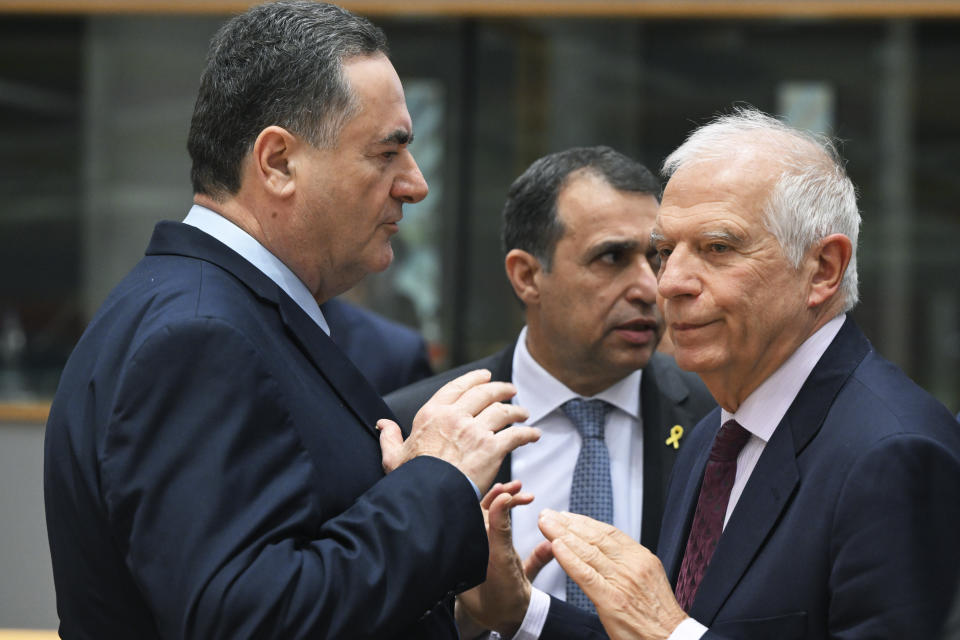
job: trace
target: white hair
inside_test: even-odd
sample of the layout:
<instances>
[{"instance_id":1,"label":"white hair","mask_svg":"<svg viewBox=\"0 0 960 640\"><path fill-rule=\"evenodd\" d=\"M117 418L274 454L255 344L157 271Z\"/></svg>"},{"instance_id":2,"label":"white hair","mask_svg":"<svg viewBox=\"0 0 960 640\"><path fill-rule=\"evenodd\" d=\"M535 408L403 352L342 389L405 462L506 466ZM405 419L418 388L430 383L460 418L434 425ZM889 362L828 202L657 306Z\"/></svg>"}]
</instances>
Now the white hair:
<instances>
[{"instance_id":1,"label":"white hair","mask_svg":"<svg viewBox=\"0 0 960 640\"><path fill-rule=\"evenodd\" d=\"M849 237L853 247L851 258L840 286L845 311L852 309L858 301L858 285L856 253L861 218L857 206L855 189L832 142L825 137L796 129L755 109L739 107L732 114L720 116L692 132L683 144L668 156L663 164L662 173L667 179L683 166L706 160L728 159L743 154L755 154L761 150L778 159L783 167L762 209L764 225L777 240L785 257L797 269L809 248L830 234L838 233Z\"/></svg>"}]
</instances>

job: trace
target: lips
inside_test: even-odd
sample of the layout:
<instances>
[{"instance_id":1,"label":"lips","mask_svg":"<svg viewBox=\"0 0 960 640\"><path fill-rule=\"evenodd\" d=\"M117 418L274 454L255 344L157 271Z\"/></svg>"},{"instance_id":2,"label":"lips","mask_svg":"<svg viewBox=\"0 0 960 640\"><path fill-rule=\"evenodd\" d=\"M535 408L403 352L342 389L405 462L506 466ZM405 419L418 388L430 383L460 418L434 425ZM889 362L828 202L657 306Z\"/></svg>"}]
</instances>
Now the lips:
<instances>
[{"instance_id":1,"label":"lips","mask_svg":"<svg viewBox=\"0 0 960 640\"><path fill-rule=\"evenodd\" d=\"M672 333L675 337L686 334L691 335L698 330L713 324L713 321L705 321L703 322L676 322L670 323L670 328Z\"/></svg>"},{"instance_id":2,"label":"lips","mask_svg":"<svg viewBox=\"0 0 960 640\"><path fill-rule=\"evenodd\" d=\"M647 344L655 338L657 329L657 325L656 321L652 319L640 318L616 326L614 330L621 337L627 341L636 344Z\"/></svg>"}]
</instances>

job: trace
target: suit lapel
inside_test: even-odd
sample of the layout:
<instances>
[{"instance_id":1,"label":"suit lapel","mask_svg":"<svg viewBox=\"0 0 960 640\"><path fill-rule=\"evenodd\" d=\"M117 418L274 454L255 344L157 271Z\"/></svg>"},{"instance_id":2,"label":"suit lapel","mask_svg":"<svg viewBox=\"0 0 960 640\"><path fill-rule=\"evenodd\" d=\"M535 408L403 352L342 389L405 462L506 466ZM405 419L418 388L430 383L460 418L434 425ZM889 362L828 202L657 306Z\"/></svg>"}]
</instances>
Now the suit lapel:
<instances>
[{"instance_id":1,"label":"suit lapel","mask_svg":"<svg viewBox=\"0 0 960 640\"><path fill-rule=\"evenodd\" d=\"M687 416L680 409L679 404L687 398L689 392L671 369L658 367L659 355L654 355L643 370L640 387L641 417L643 433L643 459L644 469L641 538L640 542L646 547L655 551L659 537L665 492L677 450L665 443L674 424L680 424L686 429L692 427Z\"/></svg>"},{"instance_id":2,"label":"suit lapel","mask_svg":"<svg viewBox=\"0 0 960 640\"><path fill-rule=\"evenodd\" d=\"M707 415L693 432L694 441L686 442L689 454L695 457L688 463L683 455L674 469L675 479L667 499L659 541L658 553L671 584L675 586L700 488L712 441L720 427L719 422L720 409L716 408Z\"/></svg>"},{"instance_id":3,"label":"suit lapel","mask_svg":"<svg viewBox=\"0 0 960 640\"><path fill-rule=\"evenodd\" d=\"M800 480L789 425L785 417L767 444L722 535L698 590L690 612L691 616L707 624L711 622L764 543L790 499ZM693 498L695 506L698 495ZM699 468L702 479L703 468Z\"/></svg>"},{"instance_id":4,"label":"suit lapel","mask_svg":"<svg viewBox=\"0 0 960 640\"><path fill-rule=\"evenodd\" d=\"M283 320L303 350L342 400L352 411L371 434L379 439L379 434L375 428L376 421L382 418L395 419L393 414L367 380L339 348L288 295L280 292L279 309Z\"/></svg>"},{"instance_id":5,"label":"suit lapel","mask_svg":"<svg viewBox=\"0 0 960 640\"><path fill-rule=\"evenodd\" d=\"M158 223L147 251L148 255L167 254L180 255L207 261L229 272L246 285L256 296L276 306L283 322L300 348L344 403L373 437L380 438L374 426L379 418L393 418L393 414L364 377L324 332L280 287L244 258L208 234L188 225L168 221Z\"/></svg>"},{"instance_id":6,"label":"suit lapel","mask_svg":"<svg viewBox=\"0 0 960 640\"><path fill-rule=\"evenodd\" d=\"M814 368L762 453L726 526L699 588L690 612L691 616L709 625L764 545L800 483L798 457L823 426L834 397L869 350L869 343L849 317L835 339ZM692 514L699 492L699 486L696 491L684 494L684 513ZM702 478L710 445L700 455L696 466L697 478Z\"/></svg>"}]
</instances>

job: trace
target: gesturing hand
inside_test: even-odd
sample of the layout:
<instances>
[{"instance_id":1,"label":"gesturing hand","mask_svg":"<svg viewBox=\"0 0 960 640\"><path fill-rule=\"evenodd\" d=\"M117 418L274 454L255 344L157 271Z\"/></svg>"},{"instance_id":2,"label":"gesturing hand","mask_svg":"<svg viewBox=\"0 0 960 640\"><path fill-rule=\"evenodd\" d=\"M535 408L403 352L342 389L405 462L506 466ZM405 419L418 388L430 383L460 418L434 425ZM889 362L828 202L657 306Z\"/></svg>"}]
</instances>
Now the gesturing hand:
<instances>
[{"instance_id":1,"label":"gesturing hand","mask_svg":"<svg viewBox=\"0 0 960 640\"><path fill-rule=\"evenodd\" d=\"M616 528L581 515L544 510L539 517L539 528L552 544L553 554L564 570L594 603L601 621L608 635L614 640L665 640L687 616L677 602L659 559L647 549Z\"/></svg>"},{"instance_id":2,"label":"gesturing hand","mask_svg":"<svg viewBox=\"0 0 960 640\"><path fill-rule=\"evenodd\" d=\"M495 629L504 637L511 637L523 621L530 600L531 586L519 557L513 545L509 511L515 506L529 504L534 499L532 494L520 493L521 483L515 480L508 483L494 485L481 502L487 529L489 545L489 556L486 581L480 585L459 595L457 600L458 610L462 610L483 629Z\"/></svg>"},{"instance_id":3,"label":"gesturing hand","mask_svg":"<svg viewBox=\"0 0 960 640\"><path fill-rule=\"evenodd\" d=\"M476 484L482 493L490 486L506 454L518 447L538 439L540 435L539 429L523 426L508 426L528 418L528 412L521 407L506 403L517 391L512 384L503 382L490 382L490 372L486 370L475 370L456 378L439 389L415 416L410 435L404 442L398 425L390 420L379 420L377 426L381 431L380 440L384 470L388 473L416 456L429 455L442 459L454 465Z\"/></svg>"}]
</instances>

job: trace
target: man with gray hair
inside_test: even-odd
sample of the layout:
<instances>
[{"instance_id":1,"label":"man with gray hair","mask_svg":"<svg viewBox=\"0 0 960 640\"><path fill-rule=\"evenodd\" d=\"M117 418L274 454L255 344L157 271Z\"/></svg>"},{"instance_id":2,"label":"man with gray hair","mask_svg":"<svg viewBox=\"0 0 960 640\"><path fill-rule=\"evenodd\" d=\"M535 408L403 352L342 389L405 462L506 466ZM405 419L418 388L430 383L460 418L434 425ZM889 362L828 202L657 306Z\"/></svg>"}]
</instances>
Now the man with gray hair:
<instances>
[{"instance_id":1,"label":"man with gray hair","mask_svg":"<svg viewBox=\"0 0 960 640\"><path fill-rule=\"evenodd\" d=\"M414 135L401 84L386 54L386 38L376 26L331 4L277 1L254 8L228 22L213 38L187 141L193 164L194 205L183 222L159 222L143 259L114 290L89 325L66 366L48 420L45 447L45 501L61 635L65 638L457 638L450 604L453 594L481 581L488 561L480 501L507 452L539 435L533 428L506 426L526 418L523 408L500 402L514 395L512 384L489 381L489 372L475 372L446 384L420 412L407 438L377 426L393 414L331 339L320 304L389 265L403 205L424 199L428 188L408 147Z\"/></svg>"},{"instance_id":2,"label":"man with gray hair","mask_svg":"<svg viewBox=\"0 0 960 640\"><path fill-rule=\"evenodd\" d=\"M754 110L741 110L698 129L664 163L668 180L652 238L659 254L658 295L680 367L698 372L720 406L699 424L677 461L666 504L657 557L613 527L578 515L544 510L538 523L555 558L598 607L595 618L530 590L504 532L510 532L505 510L526 499L504 491L489 501L492 569L484 586L460 596L473 615L502 632L522 638L739 639L936 638L950 605L960 562L955 534L960 526L960 430L949 411L878 354L846 313L858 301L855 258L859 219L854 190L832 146Z\"/></svg>"}]
</instances>

